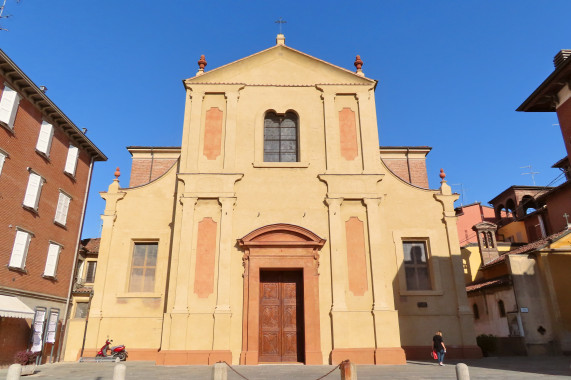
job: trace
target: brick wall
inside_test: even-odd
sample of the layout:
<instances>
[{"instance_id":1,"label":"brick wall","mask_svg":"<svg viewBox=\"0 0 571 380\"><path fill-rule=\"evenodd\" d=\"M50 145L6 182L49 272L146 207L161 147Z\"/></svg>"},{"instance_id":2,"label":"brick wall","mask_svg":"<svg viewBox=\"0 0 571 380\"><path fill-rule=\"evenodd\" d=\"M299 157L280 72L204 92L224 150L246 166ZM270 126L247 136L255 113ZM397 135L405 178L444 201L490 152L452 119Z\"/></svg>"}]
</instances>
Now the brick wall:
<instances>
[{"instance_id":1,"label":"brick wall","mask_svg":"<svg viewBox=\"0 0 571 380\"><path fill-rule=\"evenodd\" d=\"M420 159L392 158L386 158L382 160L392 172L405 181L414 185L425 188L429 188L426 166L425 159Z\"/></svg>"},{"instance_id":2,"label":"brick wall","mask_svg":"<svg viewBox=\"0 0 571 380\"><path fill-rule=\"evenodd\" d=\"M36 152L35 148L43 115L24 97L20 102L16 117L13 132L0 126L0 148L9 154L0 173L0 257L0 286L13 288L61 297L67 297L69 282L74 265L73 261L80 224L89 171L90 157L85 151L80 149L75 178L70 178L64 171L70 140L64 132L54 124L54 135L48 160ZM26 273L18 272L7 268L11 254L17 226L34 233L31 240L25 265ZM42 188L37 213L24 209L22 205L29 176L29 167L46 180ZM50 240L63 245L59 258L56 280L43 278L43 274ZM66 228L54 224L54 220L60 189L72 196L68 212ZM0 78L0 96L3 89L4 78Z\"/></svg>"},{"instance_id":3,"label":"brick wall","mask_svg":"<svg viewBox=\"0 0 571 380\"><path fill-rule=\"evenodd\" d=\"M129 187L139 186L148 183L156 179L165 173L176 163L177 159L175 158L133 158L132 162L130 182ZM152 167L152 173L150 172Z\"/></svg>"},{"instance_id":4,"label":"brick wall","mask_svg":"<svg viewBox=\"0 0 571 380\"><path fill-rule=\"evenodd\" d=\"M571 97L567 101L557 108L557 116L559 120L559 126L563 135L563 141L567 150L567 157L569 160L570 165L571 163Z\"/></svg>"}]
</instances>

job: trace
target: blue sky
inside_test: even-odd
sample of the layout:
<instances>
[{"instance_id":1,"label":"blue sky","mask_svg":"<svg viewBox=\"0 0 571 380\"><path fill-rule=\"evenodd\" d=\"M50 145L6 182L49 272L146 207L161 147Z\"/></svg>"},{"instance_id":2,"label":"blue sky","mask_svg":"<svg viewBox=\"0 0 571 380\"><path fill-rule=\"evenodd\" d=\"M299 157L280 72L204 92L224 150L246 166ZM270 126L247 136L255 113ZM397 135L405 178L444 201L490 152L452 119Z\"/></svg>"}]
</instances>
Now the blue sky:
<instances>
[{"instance_id":1,"label":"blue sky","mask_svg":"<svg viewBox=\"0 0 571 380\"><path fill-rule=\"evenodd\" d=\"M361 54L365 76L379 80L376 95L381 145L426 145L434 147L427 160L431 188L437 187L439 169L444 167L449 184L464 184L464 204L476 201L486 202L512 184L531 185L531 178L520 167L532 164L537 185L547 185L560 173L550 165L564 157L565 151L556 115L552 113L519 113L514 111L553 70L552 58L560 49L571 48L569 21L571 0L532 1L526 0L454 0L300 1L132 1L57 1L7 0L5 13L13 16L0 22L8 31L0 32L0 46L36 84L48 86L47 95L81 128L88 128L87 136L110 158L106 163L96 163L82 237L100 236L100 217L105 205L98 192L107 190L116 166L121 167L123 185L128 185L130 156L125 147L131 145L180 146L185 92L181 80L195 75L199 56L205 53L209 70L274 45L278 29L274 21L280 17L288 21L283 28L287 45L342 67L353 69L354 55Z\"/></svg>"}]
</instances>

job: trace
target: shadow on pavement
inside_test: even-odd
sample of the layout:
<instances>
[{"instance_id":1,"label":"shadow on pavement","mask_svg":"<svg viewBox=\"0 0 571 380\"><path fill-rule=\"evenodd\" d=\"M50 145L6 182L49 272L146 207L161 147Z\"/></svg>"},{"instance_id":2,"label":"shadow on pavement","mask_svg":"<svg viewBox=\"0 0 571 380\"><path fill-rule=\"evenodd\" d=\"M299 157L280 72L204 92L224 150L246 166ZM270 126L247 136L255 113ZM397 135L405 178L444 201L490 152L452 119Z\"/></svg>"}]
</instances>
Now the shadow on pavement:
<instances>
[{"instance_id":1,"label":"shadow on pavement","mask_svg":"<svg viewBox=\"0 0 571 380\"><path fill-rule=\"evenodd\" d=\"M471 367L498 370L512 371L530 373L549 375L558 375L571 376L571 356L516 356L512 357L486 357L481 359L459 360L444 361L453 366L458 363L464 363Z\"/></svg>"}]
</instances>

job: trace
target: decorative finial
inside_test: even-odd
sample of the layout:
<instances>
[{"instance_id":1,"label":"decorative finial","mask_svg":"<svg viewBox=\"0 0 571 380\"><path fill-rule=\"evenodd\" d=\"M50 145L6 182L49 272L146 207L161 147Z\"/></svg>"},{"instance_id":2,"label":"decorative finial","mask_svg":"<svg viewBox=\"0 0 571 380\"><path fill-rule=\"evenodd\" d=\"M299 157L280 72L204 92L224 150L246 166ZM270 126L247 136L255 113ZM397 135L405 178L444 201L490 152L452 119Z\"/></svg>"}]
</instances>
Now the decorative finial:
<instances>
[{"instance_id":1,"label":"decorative finial","mask_svg":"<svg viewBox=\"0 0 571 380\"><path fill-rule=\"evenodd\" d=\"M118 180L121 174L120 172L120 168L118 167L117 166L115 173L114 172L115 178L115 180Z\"/></svg>"},{"instance_id":2,"label":"decorative finial","mask_svg":"<svg viewBox=\"0 0 571 380\"><path fill-rule=\"evenodd\" d=\"M202 71L204 71L205 66L207 65L207 61L205 59L205 55L201 55L199 60L198 61L199 69Z\"/></svg>"},{"instance_id":3,"label":"decorative finial","mask_svg":"<svg viewBox=\"0 0 571 380\"><path fill-rule=\"evenodd\" d=\"M440 174L439 175L442 181L443 180L444 182L446 175L443 169L441 167L440 172Z\"/></svg>"},{"instance_id":4,"label":"decorative finial","mask_svg":"<svg viewBox=\"0 0 571 380\"><path fill-rule=\"evenodd\" d=\"M363 62L360 57L360 55L357 55L355 60L354 65L356 67L357 71L360 71L362 67L363 63Z\"/></svg>"}]
</instances>

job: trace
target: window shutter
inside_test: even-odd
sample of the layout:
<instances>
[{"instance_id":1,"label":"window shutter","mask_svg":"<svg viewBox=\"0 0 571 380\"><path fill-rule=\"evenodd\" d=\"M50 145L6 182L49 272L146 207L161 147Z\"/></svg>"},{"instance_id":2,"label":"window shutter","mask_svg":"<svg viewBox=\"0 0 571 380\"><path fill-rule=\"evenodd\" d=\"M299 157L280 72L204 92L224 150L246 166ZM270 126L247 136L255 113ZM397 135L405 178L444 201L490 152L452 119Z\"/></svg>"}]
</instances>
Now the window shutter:
<instances>
[{"instance_id":1,"label":"window shutter","mask_svg":"<svg viewBox=\"0 0 571 380\"><path fill-rule=\"evenodd\" d=\"M0 174L1 174L3 166L5 161L6 155L0 151Z\"/></svg>"},{"instance_id":2,"label":"window shutter","mask_svg":"<svg viewBox=\"0 0 571 380\"><path fill-rule=\"evenodd\" d=\"M22 231L17 231L12 252L9 264L9 267L24 269L26 257L29 245L30 239L30 234L26 232Z\"/></svg>"},{"instance_id":3,"label":"window shutter","mask_svg":"<svg viewBox=\"0 0 571 380\"><path fill-rule=\"evenodd\" d=\"M48 121L43 121L41 126L37 144L36 149L41 152L49 156L49 153L52 141L53 135L53 125L47 122Z\"/></svg>"},{"instance_id":4,"label":"window shutter","mask_svg":"<svg viewBox=\"0 0 571 380\"><path fill-rule=\"evenodd\" d=\"M55 277L56 272L57 268L58 259L61 248L62 247L56 244L50 243L44 272L44 276Z\"/></svg>"},{"instance_id":5,"label":"window shutter","mask_svg":"<svg viewBox=\"0 0 571 380\"><path fill-rule=\"evenodd\" d=\"M55 221L61 225L65 225L66 223L67 217L70 201L70 197L61 192L60 191L55 217Z\"/></svg>"},{"instance_id":6,"label":"window shutter","mask_svg":"<svg viewBox=\"0 0 571 380\"><path fill-rule=\"evenodd\" d=\"M42 183L42 177L34 173L30 173L29 179L27 187L23 204L28 207L35 209L38 207L39 199Z\"/></svg>"},{"instance_id":7,"label":"window shutter","mask_svg":"<svg viewBox=\"0 0 571 380\"><path fill-rule=\"evenodd\" d=\"M85 279L86 284L87 283L93 283L95 278L95 273L97 262L95 261L89 261L87 267L87 271Z\"/></svg>"},{"instance_id":8,"label":"window shutter","mask_svg":"<svg viewBox=\"0 0 571 380\"><path fill-rule=\"evenodd\" d=\"M9 87L5 85L0 102L0 122L4 123L11 129L13 129L18 106L20 99L20 97L18 93Z\"/></svg>"},{"instance_id":9,"label":"window shutter","mask_svg":"<svg viewBox=\"0 0 571 380\"><path fill-rule=\"evenodd\" d=\"M70 146L68 152L67 158L65 166L65 172L66 172L72 175L75 175L76 166L78 157L78 148L73 146Z\"/></svg>"}]
</instances>

